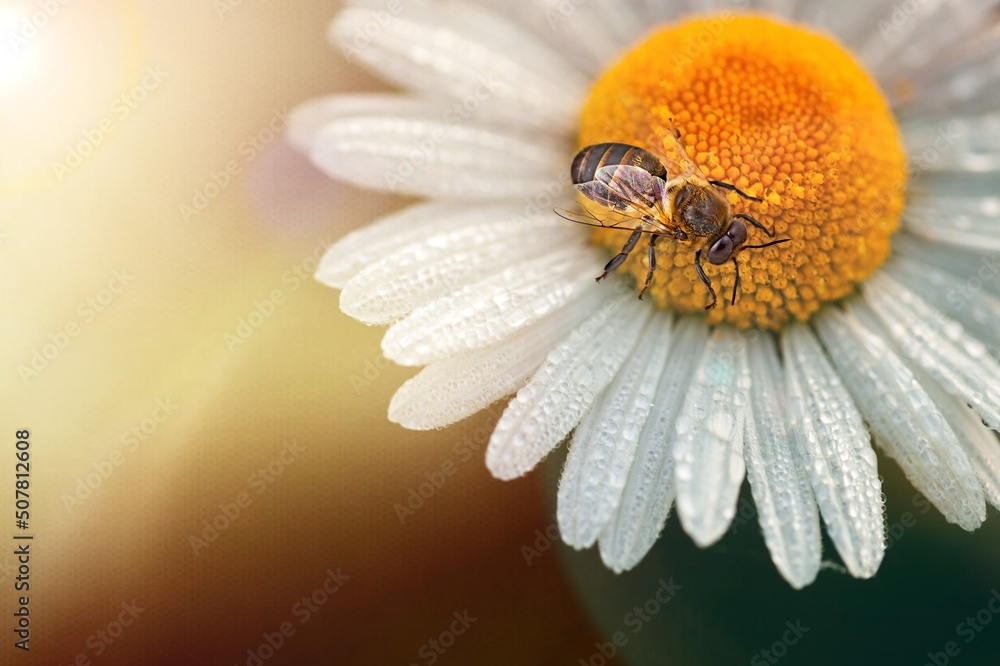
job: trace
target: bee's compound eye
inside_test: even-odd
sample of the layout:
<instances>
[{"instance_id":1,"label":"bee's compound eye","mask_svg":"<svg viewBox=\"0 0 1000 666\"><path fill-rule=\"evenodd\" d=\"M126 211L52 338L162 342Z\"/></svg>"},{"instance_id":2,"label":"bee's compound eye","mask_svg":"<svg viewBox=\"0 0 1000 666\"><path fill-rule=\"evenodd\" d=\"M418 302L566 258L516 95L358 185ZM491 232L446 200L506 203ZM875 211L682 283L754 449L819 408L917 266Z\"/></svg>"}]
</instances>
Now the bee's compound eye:
<instances>
[{"instance_id":1,"label":"bee's compound eye","mask_svg":"<svg viewBox=\"0 0 1000 666\"><path fill-rule=\"evenodd\" d=\"M726 235L733 241L733 247L739 247L746 242L748 235L746 226L742 220L736 219L732 223Z\"/></svg>"},{"instance_id":2,"label":"bee's compound eye","mask_svg":"<svg viewBox=\"0 0 1000 666\"><path fill-rule=\"evenodd\" d=\"M716 265L720 265L725 263L730 259L735 247L733 238L727 235L722 237L712 245L707 254L707 258L710 263Z\"/></svg>"}]
</instances>

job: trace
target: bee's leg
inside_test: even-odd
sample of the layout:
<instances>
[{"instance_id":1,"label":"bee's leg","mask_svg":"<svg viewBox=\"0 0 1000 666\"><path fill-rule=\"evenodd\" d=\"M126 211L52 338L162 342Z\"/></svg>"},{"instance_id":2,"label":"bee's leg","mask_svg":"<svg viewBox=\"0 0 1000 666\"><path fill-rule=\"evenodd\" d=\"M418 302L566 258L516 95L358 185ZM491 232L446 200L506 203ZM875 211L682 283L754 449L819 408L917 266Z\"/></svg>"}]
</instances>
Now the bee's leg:
<instances>
[{"instance_id":1,"label":"bee's leg","mask_svg":"<svg viewBox=\"0 0 1000 666\"><path fill-rule=\"evenodd\" d=\"M712 309L716 306L717 300L717 296L709 278L704 271L701 262L701 250L696 252L695 259L695 266L699 277L702 282L707 288L711 297L711 301L705 308L706 311Z\"/></svg>"},{"instance_id":2,"label":"bee's leg","mask_svg":"<svg viewBox=\"0 0 1000 666\"><path fill-rule=\"evenodd\" d=\"M710 180L710 184L723 189L736 192L740 196L746 199L759 202L763 200L742 191L732 184L720 181Z\"/></svg>"},{"instance_id":3,"label":"bee's leg","mask_svg":"<svg viewBox=\"0 0 1000 666\"><path fill-rule=\"evenodd\" d=\"M750 223L751 225L767 234L768 236L773 238L774 234L773 230L770 230L765 227L751 215L740 213L732 216L734 219L737 218L744 220Z\"/></svg>"},{"instance_id":4,"label":"bee's leg","mask_svg":"<svg viewBox=\"0 0 1000 666\"><path fill-rule=\"evenodd\" d=\"M649 242L649 252L648 256L649 268L644 285L639 295L639 300L642 300L644 294L650 285L653 278L656 265L656 261L655 246L656 242L659 237L657 234L651 234Z\"/></svg>"},{"instance_id":5,"label":"bee's leg","mask_svg":"<svg viewBox=\"0 0 1000 666\"><path fill-rule=\"evenodd\" d=\"M739 288L740 284L740 274L739 265L735 256L732 260L735 270L735 280L732 294L731 305L735 306L736 301Z\"/></svg>"},{"instance_id":6,"label":"bee's leg","mask_svg":"<svg viewBox=\"0 0 1000 666\"><path fill-rule=\"evenodd\" d=\"M607 275L615 270L622 265L641 237L643 229L637 228L631 235L623 247L622 251L617 255L604 267L604 272L596 279L597 283L604 279Z\"/></svg>"}]
</instances>

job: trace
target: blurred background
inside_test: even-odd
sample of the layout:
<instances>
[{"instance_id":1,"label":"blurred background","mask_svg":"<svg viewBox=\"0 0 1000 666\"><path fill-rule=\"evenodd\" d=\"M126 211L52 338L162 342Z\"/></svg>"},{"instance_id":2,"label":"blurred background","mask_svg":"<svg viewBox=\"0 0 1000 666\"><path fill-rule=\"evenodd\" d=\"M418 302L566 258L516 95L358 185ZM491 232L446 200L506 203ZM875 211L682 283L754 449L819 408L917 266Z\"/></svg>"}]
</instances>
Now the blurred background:
<instances>
[{"instance_id":1,"label":"blurred background","mask_svg":"<svg viewBox=\"0 0 1000 666\"><path fill-rule=\"evenodd\" d=\"M552 487L561 462L511 484L492 480L482 464L483 446L499 414L495 409L443 431L416 434L387 423L386 408L394 389L413 372L390 364L379 354L380 329L367 328L339 313L337 294L310 279L318 258L332 240L407 202L330 182L281 141L287 114L299 102L332 92L386 89L328 45L324 32L338 2L238 0L163 3L122 0L0 2L0 351L0 454L3 458L0 576L2 664L545 664L996 663L1000 636L1000 522L995 515L975 535L946 524L883 459L890 549L875 580L855 581L831 564L805 592L793 592L776 574L763 545L747 492L734 531L707 552L695 548L672 520L654 553L634 572L616 577L603 569L596 552L570 553L554 537ZM30 653L14 648L17 565L15 534L31 534ZM13 524L15 430L31 430L30 528L18 531Z\"/></svg>"}]
</instances>

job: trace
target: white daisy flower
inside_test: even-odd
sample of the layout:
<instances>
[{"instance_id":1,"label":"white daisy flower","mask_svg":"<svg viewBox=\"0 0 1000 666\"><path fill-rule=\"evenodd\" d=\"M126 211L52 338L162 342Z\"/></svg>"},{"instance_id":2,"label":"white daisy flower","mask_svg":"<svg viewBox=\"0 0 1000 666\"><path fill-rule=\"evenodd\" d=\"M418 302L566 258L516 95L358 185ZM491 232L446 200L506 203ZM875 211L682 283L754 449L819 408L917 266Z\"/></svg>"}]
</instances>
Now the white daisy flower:
<instances>
[{"instance_id":1,"label":"white daisy flower","mask_svg":"<svg viewBox=\"0 0 1000 666\"><path fill-rule=\"evenodd\" d=\"M325 255L316 278L341 291L342 311L369 325L388 325L383 353L398 364L425 367L392 398L388 418L410 429L443 428L514 394L490 440L485 463L500 480L524 476L566 438L572 441L558 491L558 522L564 541L578 549L598 545L603 562L616 572L633 568L651 548L674 505L685 531L703 548L719 540L731 524L744 476L750 484L767 546L780 573L797 589L814 581L821 564L820 516L848 571L860 578L875 574L885 551L883 500L874 444L949 521L971 531L984 521L987 503L1000 506L1000 264L1000 41L996 0L847 4L830 0L499 2L494 5L357 1L335 18L328 33L335 48L404 89L400 94L335 95L306 103L293 114L289 139L328 175L364 187L427 199L346 236ZM656 195L617 214L593 202L627 172L636 198L648 188ZM593 280L634 229L639 245L604 283ZM693 161L692 186L681 202L677 169ZM579 222L598 221L627 230L594 229L563 219L554 209ZM626 145L587 152L569 173L578 149L604 143ZM630 171L616 172L623 150L631 150ZM710 199L719 210L682 211ZM636 297L651 272L653 278L642 302Z\"/></svg>"}]
</instances>

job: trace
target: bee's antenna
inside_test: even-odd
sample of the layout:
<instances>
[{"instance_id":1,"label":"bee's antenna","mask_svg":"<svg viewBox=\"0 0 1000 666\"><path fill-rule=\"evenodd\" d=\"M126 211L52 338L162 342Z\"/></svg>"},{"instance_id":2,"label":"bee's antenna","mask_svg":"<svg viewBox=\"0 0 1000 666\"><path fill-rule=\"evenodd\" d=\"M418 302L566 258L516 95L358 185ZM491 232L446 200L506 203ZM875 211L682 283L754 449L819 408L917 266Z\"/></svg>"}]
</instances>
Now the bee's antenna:
<instances>
[{"instance_id":1,"label":"bee's antenna","mask_svg":"<svg viewBox=\"0 0 1000 666\"><path fill-rule=\"evenodd\" d=\"M735 270L735 278L732 295L731 301L731 305L735 306L736 301L739 288L740 284L740 272L739 265L735 257L733 257L732 262L734 266Z\"/></svg>"},{"instance_id":2,"label":"bee's antenna","mask_svg":"<svg viewBox=\"0 0 1000 666\"><path fill-rule=\"evenodd\" d=\"M773 246L789 242L793 239L787 238L772 241L765 244L759 245L747 245L743 246L743 249L762 249Z\"/></svg>"},{"instance_id":3,"label":"bee's antenna","mask_svg":"<svg viewBox=\"0 0 1000 666\"><path fill-rule=\"evenodd\" d=\"M709 183L720 188L737 193L742 198L758 202L762 202L764 200L742 191L732 184L721 181L709 180Z\"/></svg>"},{"instance_id":4,"label":"bee's antenna","mask_svg":"<svg viewBox=\"0 0 1000 666\"><path fill-rule=\"evenodd\" d=\"M564 209L554 208L553 212L564 219L582 225L611 230L619 230L636 231L636 227L622 226L618 226L631 222L635 222L644 223L642 219L637 217L625 218L620 221L610 225L604 223L590 211L586 211L583 213L577 213ZM641 233L646 233L654 235L662 235L662 232L655 229L640 229ZM594 222L590 222L576 218L584 216L594 220Z\"/></svg>"},{"instance_id":5,"label":"bee's antenna","mask_svg":"<svg viewBox=\"0 0 1000 666\"><path fill-rule=\"evenodd\" d=\"M770 237L774 238L774 231L766 228L755 218L749 214L739 213L732 216L735 219L741 219L746 221L756 228L764 232Z\"/></svg>"}]
</instances>

